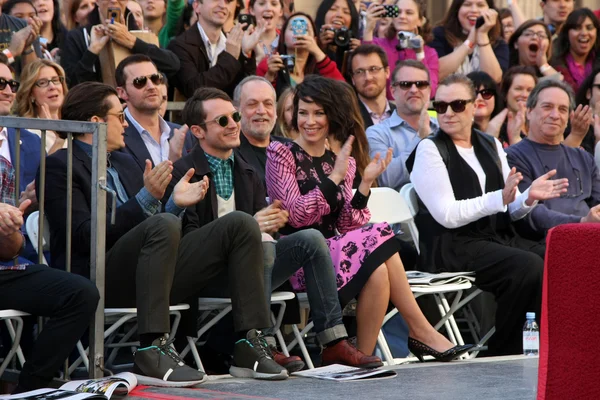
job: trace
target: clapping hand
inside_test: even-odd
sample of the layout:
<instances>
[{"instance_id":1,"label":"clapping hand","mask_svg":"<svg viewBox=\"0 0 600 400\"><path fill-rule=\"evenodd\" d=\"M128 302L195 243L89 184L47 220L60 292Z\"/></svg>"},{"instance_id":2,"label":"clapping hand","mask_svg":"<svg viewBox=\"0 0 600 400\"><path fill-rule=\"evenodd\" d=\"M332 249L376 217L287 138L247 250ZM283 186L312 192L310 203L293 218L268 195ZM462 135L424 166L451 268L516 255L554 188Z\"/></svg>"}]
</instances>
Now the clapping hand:
<instances>
[{"instance_id":1,"label":"clapping hand","mask_svg":"<svg viewBox=\"0 0 600 400\"><path fill-rule=\"evenodd\" d=\"M172 177L171 173L173 168L171 161L164 161L152 168L152 163L150 160L146 160L146 162L143 180L144 180L144 186L149 193L157 200L161 200L163 197L167 187L170 182Z\"/></svg>"},{"instance_id":2,"label":"clapping hand","mask_svg":"<svg viewBox=\"0 0 600 400\"><path fill-rule=\"evenodd\" d=\"M7 237L13 234L19 230L24 223L23 216L26 209L30 206L31 202L30 200L26 200L19 204L19 208L4 203L0 203L0 237Z\"/></svg>"},{"instance_id":3,"label":"clapping hand","mask_svg":"<svg viewBox=\"0 0 600 400\"><path fill-rule=\"evenodd\" d=\"M489 121L486 133L498 139L500 132L501 128L505 121L507 117L509 110L506 108L500 112L493 118Z\"/></svg>"},{"instance_id":4,"label":"clapping hand","mask_svg":"<svg viewBox=\"0 0 600 400\"><path fill-rule=\"evenodd\" d=\"M568 185L568 179L565 178L552 180L550 178L556 175L557 171L554 169L539 177L533 181L529 189L529 195L526 204L530 206L537 200L546 200L559 197L564 193L566 193Z\"/></svg>"},{"instance_id":5,"label":"clapping hand","mask_svg":"<svg viewBox=\"0 0 600 400\"><path fill-rule=\"evenodd\" d=\"M570 119L571 125L571 135L575 135L577 137L582 140L586 135L588 133L589 129L593 122L593 114L592 109L589 105L583 106L580 103L575 110L571 111Z\"/></svg>"},{"instance_id":6,"label":"clapping hand","mask_svg":"<svg viewBox=\"0 0 600 400\"><path fill-rule=\"evenodd\" d=\"M385 159L381 157L380 153L376 153L375 156L367 166L363 173L363 181L371 186L374 181L383 173L392 160L393 152L393 148L388 148Z\"/></svg>"},{"instance_id":7,"label":"clapping hand","mask_svg":"<svg viewBox=\"0 0 600 400\"><path fill-rule=\"evenodd\" d=\"M173 135L169 141L169 160L173 162L177 161L178 159L182 157L183 149L185 141L186 135L189 129L187 123L178 128L174 129Z\"/></svg>"},{"instance_id":8,"label":"clapping hand","mask_svg":"<svg viewBox=\"0 0 600 400\"><path fill-rule=\"evenodd\" d=\"M275 200L271 205L257 212L254 216L255 220L258 222L261 232L266 233L273 233L277 231L287 224L289 216L289 212L283 209L282 208L282 204L280 200Z\"/></svg>"},{"instance_id":9,"label":"clapping hand","mask_svg":"<svg viewBox=\"0 0 600 400\"><path fill-rule=\"evenodd\" d=\"M518 185L523 178L521 173L517 173L515 168L513 167L510 172L506 180L505 185L502 191L503 203L505 206L511 203L515 200L518 187Z\"/></svg>"},{"instance_id":10,"label":"clapping hand","mask_svg":"<svg viewBox=\"0 0 600 400\"><path fill-rule=\"evenodd\" d=\"M349 159L351 155L352 151L352 145L354 141L354 137L352 134L347 140L337 155L333 170L329 177L337 186L344 180L348 167L349 163Z\"/></svg>"},{"instance_id":11,"label":"clapping hand","mask_svg":"<svg viewBox=\"0 0 600 400\"><path fill-rule=\"evenodd\" d=\"M208 190L210 181L209 181L208 176L205 175L202 180L190 184L190 180L193 176L195 172L195 168L190 168L174 187L173 192L173 202L180 208L184 208L192 206L203 200Z\"/></svg>"},{"instance_id":12,"label":"clapping hand","mask_svg":"<svg viewBox=\"0 0 600 400\"><path fill-rule=\"evenodd\" d=\"M260 36L264 33L265 27L263 26L259 26L255 28L253 25L250 25L247 30L243 34L241 44L243 54L247 55L251 54L253 50L258 44L260 40Z\"/></svg>"}]
</instances>

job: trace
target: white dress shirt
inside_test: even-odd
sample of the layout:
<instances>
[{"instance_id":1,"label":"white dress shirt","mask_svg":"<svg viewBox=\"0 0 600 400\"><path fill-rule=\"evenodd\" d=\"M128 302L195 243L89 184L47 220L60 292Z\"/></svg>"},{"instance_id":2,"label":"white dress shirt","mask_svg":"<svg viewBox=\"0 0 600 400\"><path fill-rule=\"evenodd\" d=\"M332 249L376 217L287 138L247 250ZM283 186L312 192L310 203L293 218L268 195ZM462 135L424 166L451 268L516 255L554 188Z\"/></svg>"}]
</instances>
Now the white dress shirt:
<instances>
[{"instance_id":1,"label":"white dress shirt","mask_svg":"<svg viewBox=\"0 0 600 400\"><path fill-rule=\"evenodd\" d=\"M10 149L8 141L7 128L3 128L0 132L0 156L2 156L7 160L12 163L12 161L10 153Z\"/></svg>"},{"instance_id":2,"label":"white dress shirt","mask_svg":"<svg viewBox=\"0 0 600 400\"><path fill-rule=\"evenodd\" d=\"M220 32L220 36L218 41L215 45L211 42L199 22L198 21L197 26L199 31L202 39L205 44L207 52L208 57L212 67L216 65L218 56L221 52L225 50L226 46L226 37L222 31Z\"/></svg>"}]
</instances>

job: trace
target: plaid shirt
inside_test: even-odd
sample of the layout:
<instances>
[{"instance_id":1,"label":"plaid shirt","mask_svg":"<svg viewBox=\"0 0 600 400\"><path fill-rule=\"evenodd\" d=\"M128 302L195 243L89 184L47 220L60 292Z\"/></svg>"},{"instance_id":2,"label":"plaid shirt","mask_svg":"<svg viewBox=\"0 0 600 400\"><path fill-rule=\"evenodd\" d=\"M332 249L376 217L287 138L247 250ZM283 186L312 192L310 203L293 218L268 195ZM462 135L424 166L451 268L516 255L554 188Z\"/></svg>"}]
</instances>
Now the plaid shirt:
<instances>
[{"instance_id":1,"label":"plaid shirt","mask_svg":"<svg viewBox=\"0 0 600 400\"><path fill-rule=\"evenodd\" d=\"M0 203L3 203L11 205L15 205L14 199L15 193L15 173L14 169L9 161L4 157L0 155Z\"/></svg>"},{"instance_id":2,"label":"plaid shirt","mask_svg":"<svg viewBox=\"0 0 600 400\"><path fill-rule=\"evenodd\" d=\"M209 164L210 169L213 175L212 183L215 187L218 196L226 200L230 198L233 192L233 173L234 155L233 151L229 158L224 160L205 153Z\"/></svg>"}]
</instances>

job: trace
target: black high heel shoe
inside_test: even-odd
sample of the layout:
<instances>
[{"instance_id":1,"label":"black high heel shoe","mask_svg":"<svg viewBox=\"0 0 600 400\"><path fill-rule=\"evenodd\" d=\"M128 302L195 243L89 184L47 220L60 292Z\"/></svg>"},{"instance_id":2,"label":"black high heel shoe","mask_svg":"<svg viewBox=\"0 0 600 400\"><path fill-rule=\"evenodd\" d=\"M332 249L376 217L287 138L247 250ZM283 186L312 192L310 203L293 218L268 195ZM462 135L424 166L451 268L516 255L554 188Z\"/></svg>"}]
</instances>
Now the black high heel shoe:
<instances>
[{"instance_id":1,"label":"black high heel shoe","mask_svg":"<svg viewBox=\"0 0 600 400\"><path fill-rule=\"evenodd\" d=\"M442 353L435 350L423 343L410 337L408 339L408 348L412 354L418 358L422 362L424 362L424 356L429 355L433 356L438 361L449 362L462 355L476 346L471 344L462 345L458 345L449 349Z\"/></svg>"}]
</instances>

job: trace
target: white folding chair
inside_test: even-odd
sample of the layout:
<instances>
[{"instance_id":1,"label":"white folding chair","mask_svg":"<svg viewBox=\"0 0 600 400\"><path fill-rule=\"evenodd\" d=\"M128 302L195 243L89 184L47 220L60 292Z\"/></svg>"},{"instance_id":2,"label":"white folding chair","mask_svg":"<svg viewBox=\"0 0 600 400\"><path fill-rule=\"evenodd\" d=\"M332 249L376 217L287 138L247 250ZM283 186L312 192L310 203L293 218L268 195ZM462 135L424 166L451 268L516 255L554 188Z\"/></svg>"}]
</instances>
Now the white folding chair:
<instances>
[{"instance_id":1,"label":"white folding chair","mask_svg":"<svg viewBox=\"0 0 600 400\"><path fill-rule=\"evenodd\" d=\"M105 324L109 326L104 331L104 338L106 341L105 348L113 348L105 364L106 366L110 366L114 361L120 348L134 346L138 345L138 342L128 342L129 338L136 332L137 325L133 326L121 337L117 343L114 343L116 333L127 322L137 317L137 308L105 308L104 312L105 316ZM39 253L38 245L39 225L39 212L35 211L28 216L26 223L26 230L35 250ZM89 371L88 349L85 350L80 340L76 347L79 353L80 357L73 362L69 367L68 372L70 376L80 364L84 363L85 369ZM174 321L170 334L173 337L176 333L181 317L180 311L189 309L189 305L185 304L170 306L169 313L175 317ZM45 219L43 238L44 251L49 249L50 240L49 223ZM44 262L47 266L48 264L44 256Z\"/></svg>"},{"instance_id":2,"label":"white folding chair","mask_svg":"<svg viewBox=\"0 0 600 400\"><path fill-rule=\"evenodd\" d=\"M475 358L481 348L495 332L495 327L493 327L480 339L478 332L479 323L473 313L466 313L467 319L467 323L472 334L477 343L477 349L469 354L469 358ZM401 188L400 193L405 200L413 217L417 214L419 208L417 194L413 184L410 183L405 185ZM467 304L482 293L482 289L475 288L475 290L471 291L466 297L457 303L455 308L454 304L448 311L449 314L453 313ZM413 225L415 230L417 229L413 220ZM447 307L447 301L444 307ZM418 230L417 232L417 239L418 237Z\"/></svg>"},{"instance_id":3,"label":"white folding chair","mask_svg":"<svg viewBox=\"0 0 600 400\"><path fill-rule=\"evenodd\" d=\"M199 300L199 310L203 312L200 318L202 327L198 330L196 338L188 336L187 338L188 344L180 354L184 358L190 350L199 370L204 372L204 369L197 347L202 344L201 339L203 335L219 321L232 311L232 304L230 298L205 298L201 297ZM290 356L279 328L283 319L286 307L285 301L293 299L296 295L291 292L273 292L271 298L271 304L276 304L280 306L277 316L271 315L275 330L275 334L285 355ZM216 311L217 315L211 315Z\"/></svg>"},{"instance_id":4,"label":"white folding chair","mask_svg":"<svg viewBox=\"0 0 600 400\"><path fill-rule=\"evenodd\" d=\"M368 204L371 215L370 223L386 222L390 224L403 224L407 226L415 247L419 252L419 235L414 219L418 208L416 200L416 194L411 186L405 185L401 193L393 189L384 187L371 189L371 194ZM436 324L435 329L445 326L450 340L455 344L465 344L452 314L482 291L478 291L475 295L470 295L461 301L463 293L473 285L469 282L459 284L439 285L433 287L411 286L412 293L417 297L427 294L433 295L442 319ZM383 332L379 332L378 345L387 364L394 365L396 361L391 353ZM394 307L384 318L384 324L398 312ZM451 306L445 295L447 292L455 295Z\"/></svg>"},{"instance_id":5,"label":"white folding chair","mask_svg":"<svg viewBox=\"0 0 600 400\"><path fill-rule=\"evenodd\" d=\"M4 320L10 335L12 343L12 345L4 360L0 366L0 377L1 377L8 365L16 354L22 367L25 361L22 351L20 347L20 342L23 329L23 322L21 317L30 315L31 314L16 310L9 309L7 310L0 310L0 320ZM15 325L12 325L14 321Z\"/></svg>"}]
</instances>

